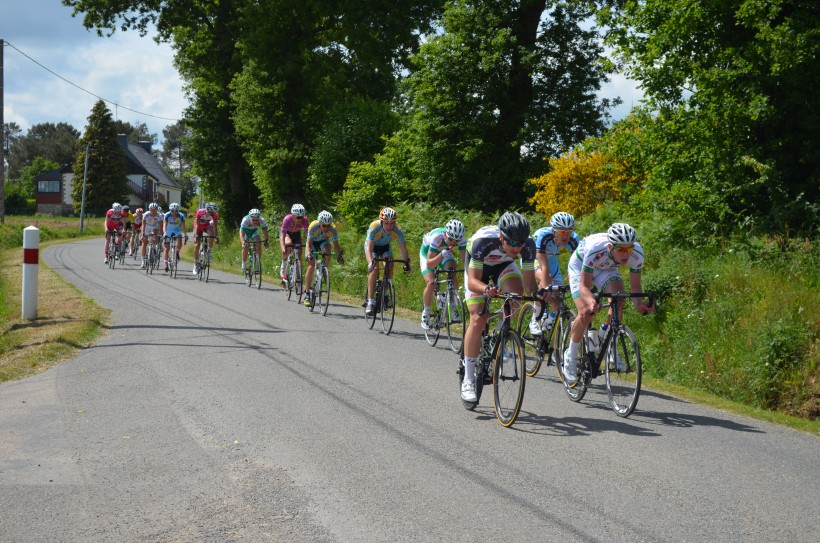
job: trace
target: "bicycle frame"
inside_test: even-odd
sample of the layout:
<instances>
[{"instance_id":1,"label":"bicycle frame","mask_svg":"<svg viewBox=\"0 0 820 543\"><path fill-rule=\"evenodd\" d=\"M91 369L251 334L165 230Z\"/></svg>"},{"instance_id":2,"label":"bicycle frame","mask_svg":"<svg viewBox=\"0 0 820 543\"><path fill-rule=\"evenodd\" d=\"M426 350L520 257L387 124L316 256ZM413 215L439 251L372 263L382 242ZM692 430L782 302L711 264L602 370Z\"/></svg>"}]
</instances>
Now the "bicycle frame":
<instances>
[{"instance_id":1,"label":"bicycle frame","mask_svg":"<svg viewBox=\"0 0 820 543\"><path fill-rule=\"evenodd\" d=\"M463 303L463 299L455 285L456 274L463 273L464 269L436 269L435 274L433 297L433 311L430 321L430 328L424 332L427 343L434 347L438 340L442 328L446 328L450 348L456 353L460 352L463 344L464 330L459 334L451 330L451 326L461 323L464 327L466 309ZM451 310L453 304L458 304L460 315L452 315Z\"/></svg>"}]
</instances>

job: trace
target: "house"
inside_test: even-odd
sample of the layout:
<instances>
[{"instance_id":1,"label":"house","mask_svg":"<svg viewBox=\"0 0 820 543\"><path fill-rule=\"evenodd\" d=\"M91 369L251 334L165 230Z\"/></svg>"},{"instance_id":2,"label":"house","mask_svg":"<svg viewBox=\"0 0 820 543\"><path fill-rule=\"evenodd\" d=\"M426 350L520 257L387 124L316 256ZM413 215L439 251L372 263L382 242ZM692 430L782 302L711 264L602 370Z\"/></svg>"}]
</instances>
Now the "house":
<instances>
[{"instance_id":1,"label":"house","mask_svg":"<svg viewBox=\"0 0 820 543\"><path fill-rule=\"evenodd\" d=\"M181 188L153 154L151 142L129 143L126 135L118 135L118 142L126 155L126 171L129 190L128 197L120 203L127 204L133 209L140 207L146 207L148 203L157 202L167 210L168 204L174 202L181 203ZM56 170L45 172L36 177L37 187L35 198L38 213L58 215L73 215L73 200L71 194L72 183L74 175L69 165ZM86 209L88 216L102 216L106 210L94 210Z\"/></svg>"}]
</instances>

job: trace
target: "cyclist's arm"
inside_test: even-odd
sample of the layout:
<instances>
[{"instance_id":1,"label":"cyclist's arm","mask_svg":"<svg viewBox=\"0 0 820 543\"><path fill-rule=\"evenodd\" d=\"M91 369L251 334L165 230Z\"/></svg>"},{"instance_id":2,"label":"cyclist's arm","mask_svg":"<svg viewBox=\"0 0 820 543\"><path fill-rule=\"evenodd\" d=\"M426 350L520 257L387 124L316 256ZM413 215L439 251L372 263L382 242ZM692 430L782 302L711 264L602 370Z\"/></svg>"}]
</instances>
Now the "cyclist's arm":
<instances>
[{"instance_id":1,"label":"cyclist's arm","mask_svg":"<svg viewBox=\"0 0 820 543\"><path fill-rule=\"evenodd\" d=\"M550 272L549 259L545 252L539 252L535 255L538 260L542 278L540 288L545 288L549 287L552 283L553 278Z\"/></svg>"},{"instance_id":2,"label":"cyclist's arm","mask_svg":"<svg viewBox=\"0 0 820 543\"><path fill-rule=\"evenodd\" d=\"M656 309L654 303L651 306L648 301L637 298L632 298L633 303L637 311L642 314L652 313ZM642 280L640 271L630 271L630 292L642 292Z\"/></svg>"},{"instance_id":3,"label":"cyclist's arm","mask_svg":"<svg viewBox=\"0 0 820 543\"><path fill-rule=\"evenodd\" d=\"M538 288L538 285L536 281L534 270L522 270L522 275L525 292L521 294L530 295L535 293Z\"/></svg>"},{"instance_id":4,"label":"cyclist's arm","mask_svg":"<svg viewBox=\"0 0 820 543\"><path fill-rule=\"evenodd\" d=\"M375 243L371 240L366 240L365 245L365 254L369 269L373 262L373 254Z\"/></svg>"},{"instance_id":5,"label":"cyclist's arm","mask_svg":"<svg viewBox=\"0 0 820 543\"><path fill-rule=\"evenodd\" d=\"M409 257L407 249L406 242L398 242L399 247L402 255L402 259L406 261L410 258Z\"/></svg>"}]
</instances>

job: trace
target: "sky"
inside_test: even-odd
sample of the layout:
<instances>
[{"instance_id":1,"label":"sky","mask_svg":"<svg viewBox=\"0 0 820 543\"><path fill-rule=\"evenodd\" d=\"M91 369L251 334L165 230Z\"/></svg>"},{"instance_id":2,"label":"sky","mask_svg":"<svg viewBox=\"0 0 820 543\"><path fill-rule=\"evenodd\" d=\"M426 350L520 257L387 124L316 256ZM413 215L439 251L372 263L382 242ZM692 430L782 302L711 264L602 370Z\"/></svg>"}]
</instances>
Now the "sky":
<instances>
[{"instance_id":1,"label":"sky","mask_svg":"<svg viewBox=\"0 0 820 543\"><path fill-rule=\"evenodd\" d=\"M103 98L115 118L136 125L143 123L162 141L162 130L180 118L187 104L182 88L183 83L173 65L173 51L169 44L157 44L151 34L141 37L135 31L117 32L111 37L98 37L96 32L85 30L80 17L71 17L72 9L62 5L60 0L0 0L0 38L8 42L4 49L4 123L16 122L26 132L32 125L49 122L55 124L66 121L82 133L92 108L99 98ZM602 97L621 97L625 102L612 112L614 121L623 118L642 97L635 83L621 76L616 76L599 92Z\"/></svg>"}]
</instances>

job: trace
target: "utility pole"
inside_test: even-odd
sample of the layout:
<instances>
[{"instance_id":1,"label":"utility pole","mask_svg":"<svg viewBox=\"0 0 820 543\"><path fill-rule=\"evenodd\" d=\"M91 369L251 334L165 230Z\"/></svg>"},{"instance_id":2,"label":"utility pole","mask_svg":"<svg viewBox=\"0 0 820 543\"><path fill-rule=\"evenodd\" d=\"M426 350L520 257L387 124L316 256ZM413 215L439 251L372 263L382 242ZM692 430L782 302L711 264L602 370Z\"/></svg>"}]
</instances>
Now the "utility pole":
<instances>
[{"instance_id":1,"label":"utility pole","mask_svg":"<svg viewBox=\"0 0 820 543\"><path fill-rule=\"evenodd\" d=\"M5 181L5 135L4 112L4 73L3 69L4 61L4 40L0 38L0 224L5 223L5 189L4 185Z\"/></svg>"},{"instance_id":2,"label":"utility pole","mask_svg":"<svg viewBox=\"0 0 820 543\"><path fill-rule=\"evenodd\" d=\"M87 173L88 167L90 144L88 142L86 146L84 169L82 191L81 201L80 222L80 232L83 233L84 229L84 214L85 210L86 190Z\"/></svg>"}]
</instances>

